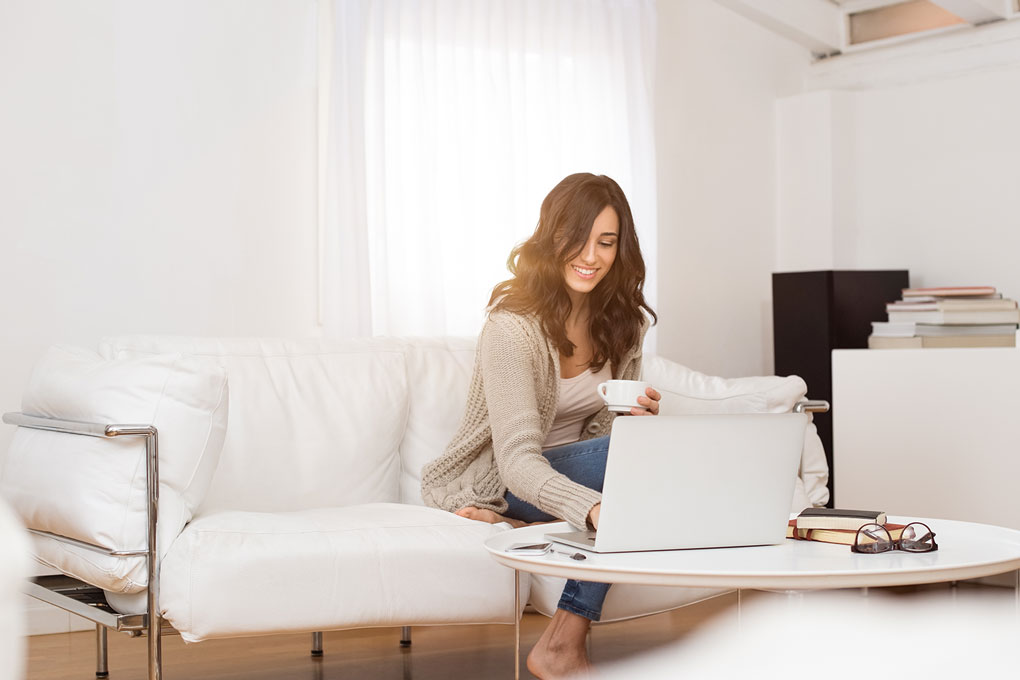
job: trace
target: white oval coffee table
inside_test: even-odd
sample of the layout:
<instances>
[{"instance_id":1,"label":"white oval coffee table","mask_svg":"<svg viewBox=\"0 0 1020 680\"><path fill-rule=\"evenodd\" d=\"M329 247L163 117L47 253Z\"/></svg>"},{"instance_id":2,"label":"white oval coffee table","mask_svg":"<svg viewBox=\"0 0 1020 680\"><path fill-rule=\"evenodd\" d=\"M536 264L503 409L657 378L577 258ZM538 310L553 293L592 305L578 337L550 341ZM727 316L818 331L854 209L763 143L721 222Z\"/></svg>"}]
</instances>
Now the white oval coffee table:
<instances>
[{"instance_id":1,"label":"white oval coffee table","mask_svg":"<svg viewBox=\"0 0 1020 680\"><path fill-rule=\"evenodd\" d=\"M542 542L545 534L570 530L566 523L529 526L500 533L484 542L494 560L515 570L517 584L516 611L520 613L518 573L523 572L598 582L737 589L807 590L896 586L955 581L994 575L1020 569L1020 531L996 526L940 519L893 517L887 521L902 524L921 520L934 531L939 550L928 553L908 553L897 550L880 554L856 554L849 546L788 539L783 544L772 546L600 554L580 551L556 544L556 552L538 556L523 556L504 552L512 544ZM579 552L587 558L581 562L568 555ZM517 660L519 656L519 620L516 634Z\"/></svg>"},{"instance_id":2,"label":"white oval coffee table","mask_svg":"<svg viewBox=\"0 0 1020 680\"><path fill-rule=\"evenodd\" d=\"M776 546L599 554L586 552L583 562L558 553L530 556L507 554L504 549L515 543L542 541L546 533L571 530L565 523L530 526L497 534L486 541L485 546L498 562L520 571L591 581L669 586L708 587L743 589L786 589L797 590L908 585L961 580L999 574L1020 568L1020 531L996 526L940 519L890 517L888 521L902 524L920 520L933 529L940 550L920 554L895 551L875 555L853 553L849 546L807 541L788 540ZM574 553L565 546L556 546L558 551Z\"/></svg>"}]
</instances>

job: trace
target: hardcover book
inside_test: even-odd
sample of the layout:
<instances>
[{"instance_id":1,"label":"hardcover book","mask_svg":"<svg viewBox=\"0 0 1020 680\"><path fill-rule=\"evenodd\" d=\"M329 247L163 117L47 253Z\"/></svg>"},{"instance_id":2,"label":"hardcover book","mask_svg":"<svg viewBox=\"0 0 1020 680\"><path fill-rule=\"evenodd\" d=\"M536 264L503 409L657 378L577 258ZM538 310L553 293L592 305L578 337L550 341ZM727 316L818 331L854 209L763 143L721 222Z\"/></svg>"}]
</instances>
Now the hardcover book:
<instances>
[{"instance_id":1,"label":"hardcover book","mask_svg":"<svg viewBox=\"0 0 1020 680\"><path fill-rule=\"evenodd\" d=\"M877 321L872 323L872 335L878 337L949 336L974 335L1004 335L1015 334L1017 330L1017 324L988 324L954 325L950 326L935 324L927 324L908 322L885 322Z\"/></svg>"},{"instance_id":2,"label":"hardcover book","mask_svg":"<svg viewBox=\"0 0 1020 680\"><path fill-rule=\"evenodd\" d=\"M869 349L907 349L930 348L966 348L989 347L1016 347L1016 336L1015 332L1004 335L963 335L898 337L873 335L869 337L868 345Z\"/></svg>"},{"instance_id":3,"label":"hardcover book","mask_svg":"<svg viewBox=\"0 0 1020 680\"><path fill-rule=\"evenodd\" d=\"M845 545L852 545L856 538L857 530L810 529L796 528L796 519L790 519L787 529L787 538L801 540L806 540ZM891 539L898 540L901 536L905 525L892 523L882 525L889 531Z\"/></svg>"},{"instance_id":4,"label":"hardcover book","mask_svg":"<svg viewBox=\"0 0 1020 680\"><path fill-rule=\"evenodd\" d=\"M906 288L902 290L902 294L903 298L923 296L946 297L957 297L966 296L970 297L993 296L997 294L996 288L992 286L962 286L958 287L939 287L917 288Z\"/></svg>"},{"instance_id":5,"label":"hardcover book","mask_svg":"<svg viewBox=\"0 0 1020 680\"><path fill-rule=\"evenodd\" d=\"M1010 299L957 298L933 301L919 302L908 299L887 303L886 312L901 311L976 311L999 310L1009 310L1017 308L1017 301Z\"/></svg>"},{"instance_id":6,"label":"hardcover book","mask_svg":"<svg viewBox=\"0 0 1020 680\"><path fill-rule=\"evenodd\" d=\"M882 511L857 510L821 507L823 508L807 508L801 512L795 520L797 529L817 529L856 530L865 524L871 523L884 524L886 520L886 513Z\"/></svg>"},{"instance_id":7,"label":"hardcover book","mask_svg":"<svg viewBox=\"0 0 1020 680\"><path fill-rule=\"evenodd\" d=\"M888 311L888 322L910 322L930 324L1016 324L1020 319L1020 310L1014 309L1003 309L999 310L945 310L923 311Z\"/></svg>"}]
</instances>

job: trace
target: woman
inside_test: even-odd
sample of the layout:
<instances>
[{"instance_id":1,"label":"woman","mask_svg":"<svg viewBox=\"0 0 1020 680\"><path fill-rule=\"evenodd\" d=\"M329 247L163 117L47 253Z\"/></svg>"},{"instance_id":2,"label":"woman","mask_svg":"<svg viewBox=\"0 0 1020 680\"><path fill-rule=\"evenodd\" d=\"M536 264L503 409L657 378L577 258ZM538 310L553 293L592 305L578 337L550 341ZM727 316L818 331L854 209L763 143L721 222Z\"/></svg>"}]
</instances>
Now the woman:
<instances>
[{"instance_id":1,"label":"woman","mask_svg":"<svg viewBox=\"0 0 1020 680\"><path fill-rule=\"evenodd\" d=\"M489 302L489 314L480 336L465 415L453 439L442 456L425 467L421 486L426 503L474 520L522 524L563 519L578 527L597 528L612 417L595 389L605 379L640 379L641 343L649 323L644 311L655 318L642 293L645 270L629 205L620 187L610 177L581 173L566 177L544 199L535 233L512 251L507 265L514 277L495 286ZM528 658L528 669L539 678L558 678L589 669L584 641L592 620L598 621L609 584L568 581L553 619ZM649 387L634 415L658 414L660 393Z\"/></svg>"}]
</instances>

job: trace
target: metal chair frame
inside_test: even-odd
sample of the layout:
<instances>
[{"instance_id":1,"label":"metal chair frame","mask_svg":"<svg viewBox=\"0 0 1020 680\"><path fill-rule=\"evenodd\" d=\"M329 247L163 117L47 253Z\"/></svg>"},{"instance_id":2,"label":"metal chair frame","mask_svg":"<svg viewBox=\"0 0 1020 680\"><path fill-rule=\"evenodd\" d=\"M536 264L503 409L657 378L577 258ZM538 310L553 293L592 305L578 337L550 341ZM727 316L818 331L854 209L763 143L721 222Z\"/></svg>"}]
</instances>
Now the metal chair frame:
<instances>
[{"instance_id":1,"label":"metal chair frame","mask_svg":"<svg viewBox=\"0 0 1020 680\"><path fill-rule=\"evenodd\" d=\"M32 533L95 552L116 557L145 556L147 565L146 610L144 614L125 615L115 612L107 603L101 589L67 576L43 576L30 579L25 589L29 595L92 621L97 624L97 677L106 677L108 673L107 646L107 629L148 636L148 680L162 680L162 657L161 632L175 632L163 623L158 607L159 589L159 558L156 546L159 486L158 481L158 431L150 425L101 424L48 418L17 413L5 413L2 422L22 427L68 434L107 438L126 436L144 437L146 457L147 512L147 544L144 549L128 550L113 550L55 534L29 529Z\"/></svg>"}]
</instances>

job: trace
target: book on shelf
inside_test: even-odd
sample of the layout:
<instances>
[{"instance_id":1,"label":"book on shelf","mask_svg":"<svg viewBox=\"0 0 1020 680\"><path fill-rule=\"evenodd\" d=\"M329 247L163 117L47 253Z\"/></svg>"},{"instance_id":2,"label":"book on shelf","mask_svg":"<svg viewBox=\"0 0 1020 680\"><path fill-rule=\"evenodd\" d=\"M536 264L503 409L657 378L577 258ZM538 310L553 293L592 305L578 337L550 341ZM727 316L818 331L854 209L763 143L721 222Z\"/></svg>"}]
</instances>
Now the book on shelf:
<instances>
[{"instance_id":1,"label":"book on shelf","mask_svg":"<svg viewBox=\"0 0 1020 680\"><path fill-rule=\"evenodd\" d=\"M917 302L908 299L887 303L886 312L911 311L959 311L1012 310L1017 308L1017 302L1009 298L986 299L980 298L959 298L955 299L948 299Z\"/></svg>"},{"instance_id":2,"label":"book on shelf","mask_svg":"<svg viewBox=\"0 0 1020 680\"><path fill-rule=\"evenodd\" d=\"M947 336L976 335L983 336L1016 334L1017 324L962 324L952 325L928 324L909 322L872 322L872 335L878 337Z\"/></svg>"},{"instance_id":3,"label":"book on shelf","mask_svg":"<svg viewBox=\"0 0 1020 680\"><path fill-rule=\"evenodd\" d=\"M850 529L855 530L865 524L871 523L884 524L886 520L886 515L885 511L859 510L840 508L812 507L803 510L796 518L796 525L798 529Z\"/></svg>"},{"instance_id":4,"label":"book on shelf","mask_svg":"<svg viewBox=\"0 0 1020 680\"><path fill-rule=\"evenodd\" d=\"M910 322L887 322L877 321L872 323L872 331L871 335L877 337L912 337L916 335L917 324Z\"/></svg>"},{"instance_id":5,"label":"book on shelf","mask_svg":"<svg viewBox=\"0 0 1020 680\"><path fill-rule=\"evenodd\" d=\"M902 290L903 299L921 297L983 297L994 296L998 294L996 288L992 286L958 286L954 287L942 287L910 288Z\"/></svg>"},{"instance_id":6,"label":"book on shelf","mask_svg":"<svg viewBox=\"0 0 1020 680\"><path fill-rule=\"evenodd\" d=\"M999 324L1017 324L1020 320L1020 310L1015 309L985 310L955 310L951 309L926 311L888 311L888 322L909 322L929 324L952 325Z\"/></svg>"},{"instance_id":7,"label":"book on shelf","mask_svg":"<svg viewBox=\"0 0 1020 680\"><path fill-rule=\"evenodd\" d=\"M935 348L969 348L992 347L1016 347L1016 332L1001 335L976 335L912 336L902 337L870 335L868 339L868 349L912 349Z\"/></svg>"},{"instance_id":8,"label":"book on shelf","mask_svg":"<svg viewBox=\"0 0 1020 680\"><path fill-rule=\"evenodd\" d=\"M868 347L873 349L996 347L1015 347L1020 314L1017 301L1005 298L991 286L947 287L902 289L902 300L886 303L888 321L872 322L872 332L868 339Z\"/></svg>"},{"instance_id":9,"label":"book on shelf","mask_svg":"<svg viewBox=\"0 0 1020 680\"><path fill-rule=\"evenodd\" d=\"M898 302L911 303L915 303L938 302L956 300L963 302L978 300L1000 300L1005 298L1001 293L996 293L992 295L964 296L937 296L921 295L902 298Z\"/></svg>"},{"instance_id":10,"label":"book on shelf","mask_svg":"<svg viewBox=\"0 0 1020 680\"><path fill-rule=\"evenodd\" d=\"M797 519L790 519L788 525L786 535L787 539L795 539L846 545L851 545L856 541L857 529L850 530L822 529L813 529L797 528ZM883 525L889 533L892 540L898 540L901 536L905 525L892 523L884 523Z\"/></svg>"}]
</instances>

